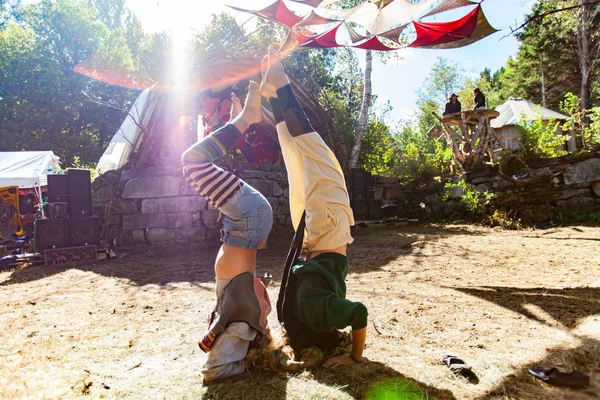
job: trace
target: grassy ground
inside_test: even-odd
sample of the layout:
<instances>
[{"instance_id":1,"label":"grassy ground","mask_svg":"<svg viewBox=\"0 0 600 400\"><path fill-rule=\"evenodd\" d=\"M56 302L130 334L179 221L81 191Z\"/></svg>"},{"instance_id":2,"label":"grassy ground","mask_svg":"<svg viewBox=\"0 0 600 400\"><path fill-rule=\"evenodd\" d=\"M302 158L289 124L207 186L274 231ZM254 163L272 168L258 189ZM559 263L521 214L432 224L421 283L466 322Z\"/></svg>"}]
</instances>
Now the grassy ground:
<instances>
[{"instance_id":1,"label":"grassy ground","mask_svg":"<svg viewBox=\"0 0 600 400\"><path fill-rule=\"evenodd\" d=\"M162 247L148 246L119 250L120 259L76 268L33 267L0 273L0 398L94 398L323 399L373 398L372 392L379 387L380 398L388 398L411 378L426 397L468 399L590 399L600 397L600 228L570 227L541 231L497 231L469 226L407 226L392 228L372 228L357 230L350 251L349 299L365 302L370 313L368 345L365 352L368 362L333 371L318 369L294 375L267 373L251 369L245 376L203 387L200 369L206 356L196 348L214 297L212 263L218 247L193 245ZM552 387L535 380L525 370L531 366L577 368L591 375L593 385L583 392ZM270 271L275 279L269 291L274 302L290 237L275 236L267 250L259 255L259 272ZM453 377L440 362L444 354L456 354L472 365L480 383L474 384ZM271 316L271 325L276 329L276 316Z\"/></svg>"}]
</instances>

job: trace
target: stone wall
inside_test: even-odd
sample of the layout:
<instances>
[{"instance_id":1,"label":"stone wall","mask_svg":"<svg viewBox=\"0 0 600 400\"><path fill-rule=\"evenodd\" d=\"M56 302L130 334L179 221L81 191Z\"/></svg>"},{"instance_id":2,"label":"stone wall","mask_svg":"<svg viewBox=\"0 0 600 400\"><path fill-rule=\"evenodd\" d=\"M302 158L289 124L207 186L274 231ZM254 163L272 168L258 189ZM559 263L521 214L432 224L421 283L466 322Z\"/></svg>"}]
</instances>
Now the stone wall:
<instances>
[{"instance_id":1,"label":"stone wall","mask_svg":"<svg viewBox=\"0 0 600 400\"><path fill-rule=\"evenodd\" d=\"M220 212L209 205L188 183L183 177L181 168L164 166L134 171L128 170L110 171L97 178L93 185L96 214L100 216L107 233L105 238L111 242L115 240L120 243L151 243L183 241L219 241L221 227ZM260 168L253 164L235 165L226 163L221 166L231 171L257 189L267 198L274 210L274 230L287 228L291 230L291 220L289 214L289 194L286 171L281 167Z\"/></svg>"},{"instance_id":2,"label":"stone wall","mask_svg":"<svg viewBox=\"0 0 600 400\"><path fill-rule=\"evenodd\" d=\"M219 240L221 224L219 211L209 206L184 179L180 167L155 167L137 171L111 171L102 175L93 184L96 208L96 215L100 216L107 231L106 240L128 243ZM485 212L492 213L497 209L512 213L515 218L521 218L524 223L543 223L559 219L566 220L600 211L600 152L581 156L528 162L528 177L517 179L501 174L497 168L486 167L466 174L464 178L480 192L489 191L496 195L492 206L485 208ZM395 214L401 217L417 218L421 221L446 220L461 217L459 204L462 193L456 187L450 195L451 201L443 201L445 181L431 178L403 185L394 177L373 176L372 196L386 204L396 204ZM274 209L274 230L292 230L289 212L289 190L285 168L279 166L261 167L251 164L223 164L224 168L232 171L262 193Z\"/></svg>"},{"instance_id":3,"label":"stone wall","mask_svg":"<svg viewBox=\"0 0 600 400\"><path fill-rule=\"evenodd\" d=\"M498 167L486 167L470 172L461 178L474 186L476 191L494 193L496 197L489 207L482 207L482 211L492 214L496 210L507 212L526 223L534 224L555 221L568 221L600 211L600 151L596 153L542 160L528 161L524 176L513 177L501 173ZM434 180L433 177L402 186L393 178L374 177L375 193L381 193L385 203L393 203L398 205L398 212L401 217L418 218L422 221L431 220L445 220L460 217L459 212L465 214L465 210L458 205L463 192L458 186L449 194L450 200L444 201L445 185L449 180Z\"/></svg>"}]
</instances>

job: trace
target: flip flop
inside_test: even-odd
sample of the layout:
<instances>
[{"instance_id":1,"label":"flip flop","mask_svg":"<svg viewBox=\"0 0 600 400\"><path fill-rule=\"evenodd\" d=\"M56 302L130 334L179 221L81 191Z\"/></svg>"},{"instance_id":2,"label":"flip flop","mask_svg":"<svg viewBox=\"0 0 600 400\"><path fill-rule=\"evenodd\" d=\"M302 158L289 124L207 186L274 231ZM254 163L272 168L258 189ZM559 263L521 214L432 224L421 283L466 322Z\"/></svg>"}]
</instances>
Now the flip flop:
<instances>
[{"instance_id":1,"label":"flip flop","mask_svg":"<svg viewBox=\"0 0 600 400\"><path fill-rule=\"evenodd\" d=\"M443 364L447 366L455 376L459 376L461 377L470 383L475 384L479 384L479 379L476 374L472 371L472 367L464 362L463 360L455 356L449 355L445 355L442 360Z\"/></svg>"},{"instance_id":2,"label":"flip flop","mask_svg":"<svg viewBox=\"0 0 600 400\"><path fill-rule=\"evenodd\" d=\"M564 373L555 368L546 369L538 368L528 368L529 373L539 379L549 384L557 386L573 388L574 389L581 389L590 386L590 380L589 376L582 372L574 369L571 373Z\"/></svg>"},{"instance_id":3,"label":"flip flop","mask_svg":"<svg viewBox=\"0 0 600 400\"><path fill-rule=\"evenodd\" d=\"M443 363L454 373L459 373L463 371L469 371L473 368L464 362L463 360L455 356L449 355L443 356Z\"/></svg>"}]
</instances>

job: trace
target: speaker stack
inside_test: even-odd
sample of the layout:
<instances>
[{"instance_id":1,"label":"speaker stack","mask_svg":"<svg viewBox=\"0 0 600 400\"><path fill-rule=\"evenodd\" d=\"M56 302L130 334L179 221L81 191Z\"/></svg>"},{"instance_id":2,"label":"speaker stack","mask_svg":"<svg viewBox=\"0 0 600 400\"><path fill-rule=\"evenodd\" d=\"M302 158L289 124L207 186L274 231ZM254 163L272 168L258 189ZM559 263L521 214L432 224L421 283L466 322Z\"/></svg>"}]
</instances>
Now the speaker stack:
<instances>
[{"instance_id":1,"label":"speaker stack","mask_svg":"<svg viewBox=\"0 0 600 400\"><path fill-rule=\"evenodd\" d=\"M48 175L48 198L47 213L49 218L35 220L35 252L42 253L46 250L99 244L100 226L98 217L92 216L92 199L90 171L85 169L69 169L67 174L61 175Z\"/></svg>"},{"instance_id":2,"label":"speaker stack","mask_svg":"<svg viewBox=\"0 0 600 400\"><path fill-rule=\"evenodd\" d=\"M360 220L372 220L381 219L381 200L374 199L374 190L371 189L373 185L372 175L361 168L355 168L351 170L351 180L352 184L351 197L351 206L353 210L355 219Z\"/></svg>"}]
</instances>

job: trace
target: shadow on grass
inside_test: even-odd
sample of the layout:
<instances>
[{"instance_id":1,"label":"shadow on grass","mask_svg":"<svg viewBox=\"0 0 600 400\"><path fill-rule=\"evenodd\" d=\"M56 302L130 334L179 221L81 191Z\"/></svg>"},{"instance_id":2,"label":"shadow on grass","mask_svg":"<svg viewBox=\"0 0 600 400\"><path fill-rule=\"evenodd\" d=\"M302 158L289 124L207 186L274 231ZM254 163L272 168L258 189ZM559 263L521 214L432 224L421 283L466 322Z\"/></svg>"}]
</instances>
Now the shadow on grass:
<instances>
[{"instance_id":1,"label":"shadow on grass","mask_svg":"<svg viewBox=\"0 0 600 400\"><path fill-rule=\"evenodd\" d=\"M253 369L241 376L218 382L208 384L201 399L211 400L230 399L256 399L275 400L293 398L319 398L331 400L336 399L336 392L343 391L353 398L361 398L367 400L391 400L395 399L410 400L439 399L456 399L450 391L444 391L405 377L395 370L377 362L366 361L360 364L351 365L337 369L318 368L298 375L281 373L270 373ZM321 385L331 388L332 392L324 391ZM320 385L310 385L317 381Z\"/></svg>"},{"instance_id":2,"label":"shadow on grass","mask_svg":"<svg viewBox=\"0 0 600 400\"><path fill-rule=\"evenodd\" d=\"M7 279L0 283L1 287L41 279L73 269L92 272L101 275L125 279L133 285L142 286L152 284L164 286L173 283L183 282L198 283L214 283L214 261L220 245L217 241L216 242L184 243L153 245L144 244L116 249L117 259L90 264L74 266L33 266L13 271ZM392 259L412 253L415 242L427 241L432 242L453 235L480 235L485 233L471 231L466 228L410 225L398 227L358 228L352 229L356 241L348 248L348 253L351 272L358 273L372 272L386 266ZM272 234L266 250L259 252L256 271L260 274L267 272L273 275L274 282L281 282L283 269L293 232L277 232Z\"/></svg>"},{"instance_id":3,"label":"shadow on grass","mask_svg":"<svg viewBox=\"0 0 600 400\"><path fill-rule=\"evenodd\" d=\"M528 399L532 400L555 399L583 400L600 398L600 341L591 338L580 336L581 344L575 348L564 348L560 347L551 349L545 358L539 361L523 367L519 373L507 377L482 399L509 398ZM590 385L587 389L577 390L553 386L545 383L530 375L526 370L530 367L550 368L555 367L564 372L569 372L574 369L582 371L590 376Z\"/></svg>"},{"instance_id":4,"label":"shadow on grass","mask_svg":"<svg viewBox=\"0 0 600 400\"><path fill-rule=\"evenodd\" d=\"M531 305L539 307L567 328L574 328L580 319L593 315L600 314L600 288L589 287L560 289L536 288L494 287L459 288L453 287L452 289L486 300L513 311L541 323L545 324L549 323L531 312L524 306Z\"/></svg>"}]
</instances>

